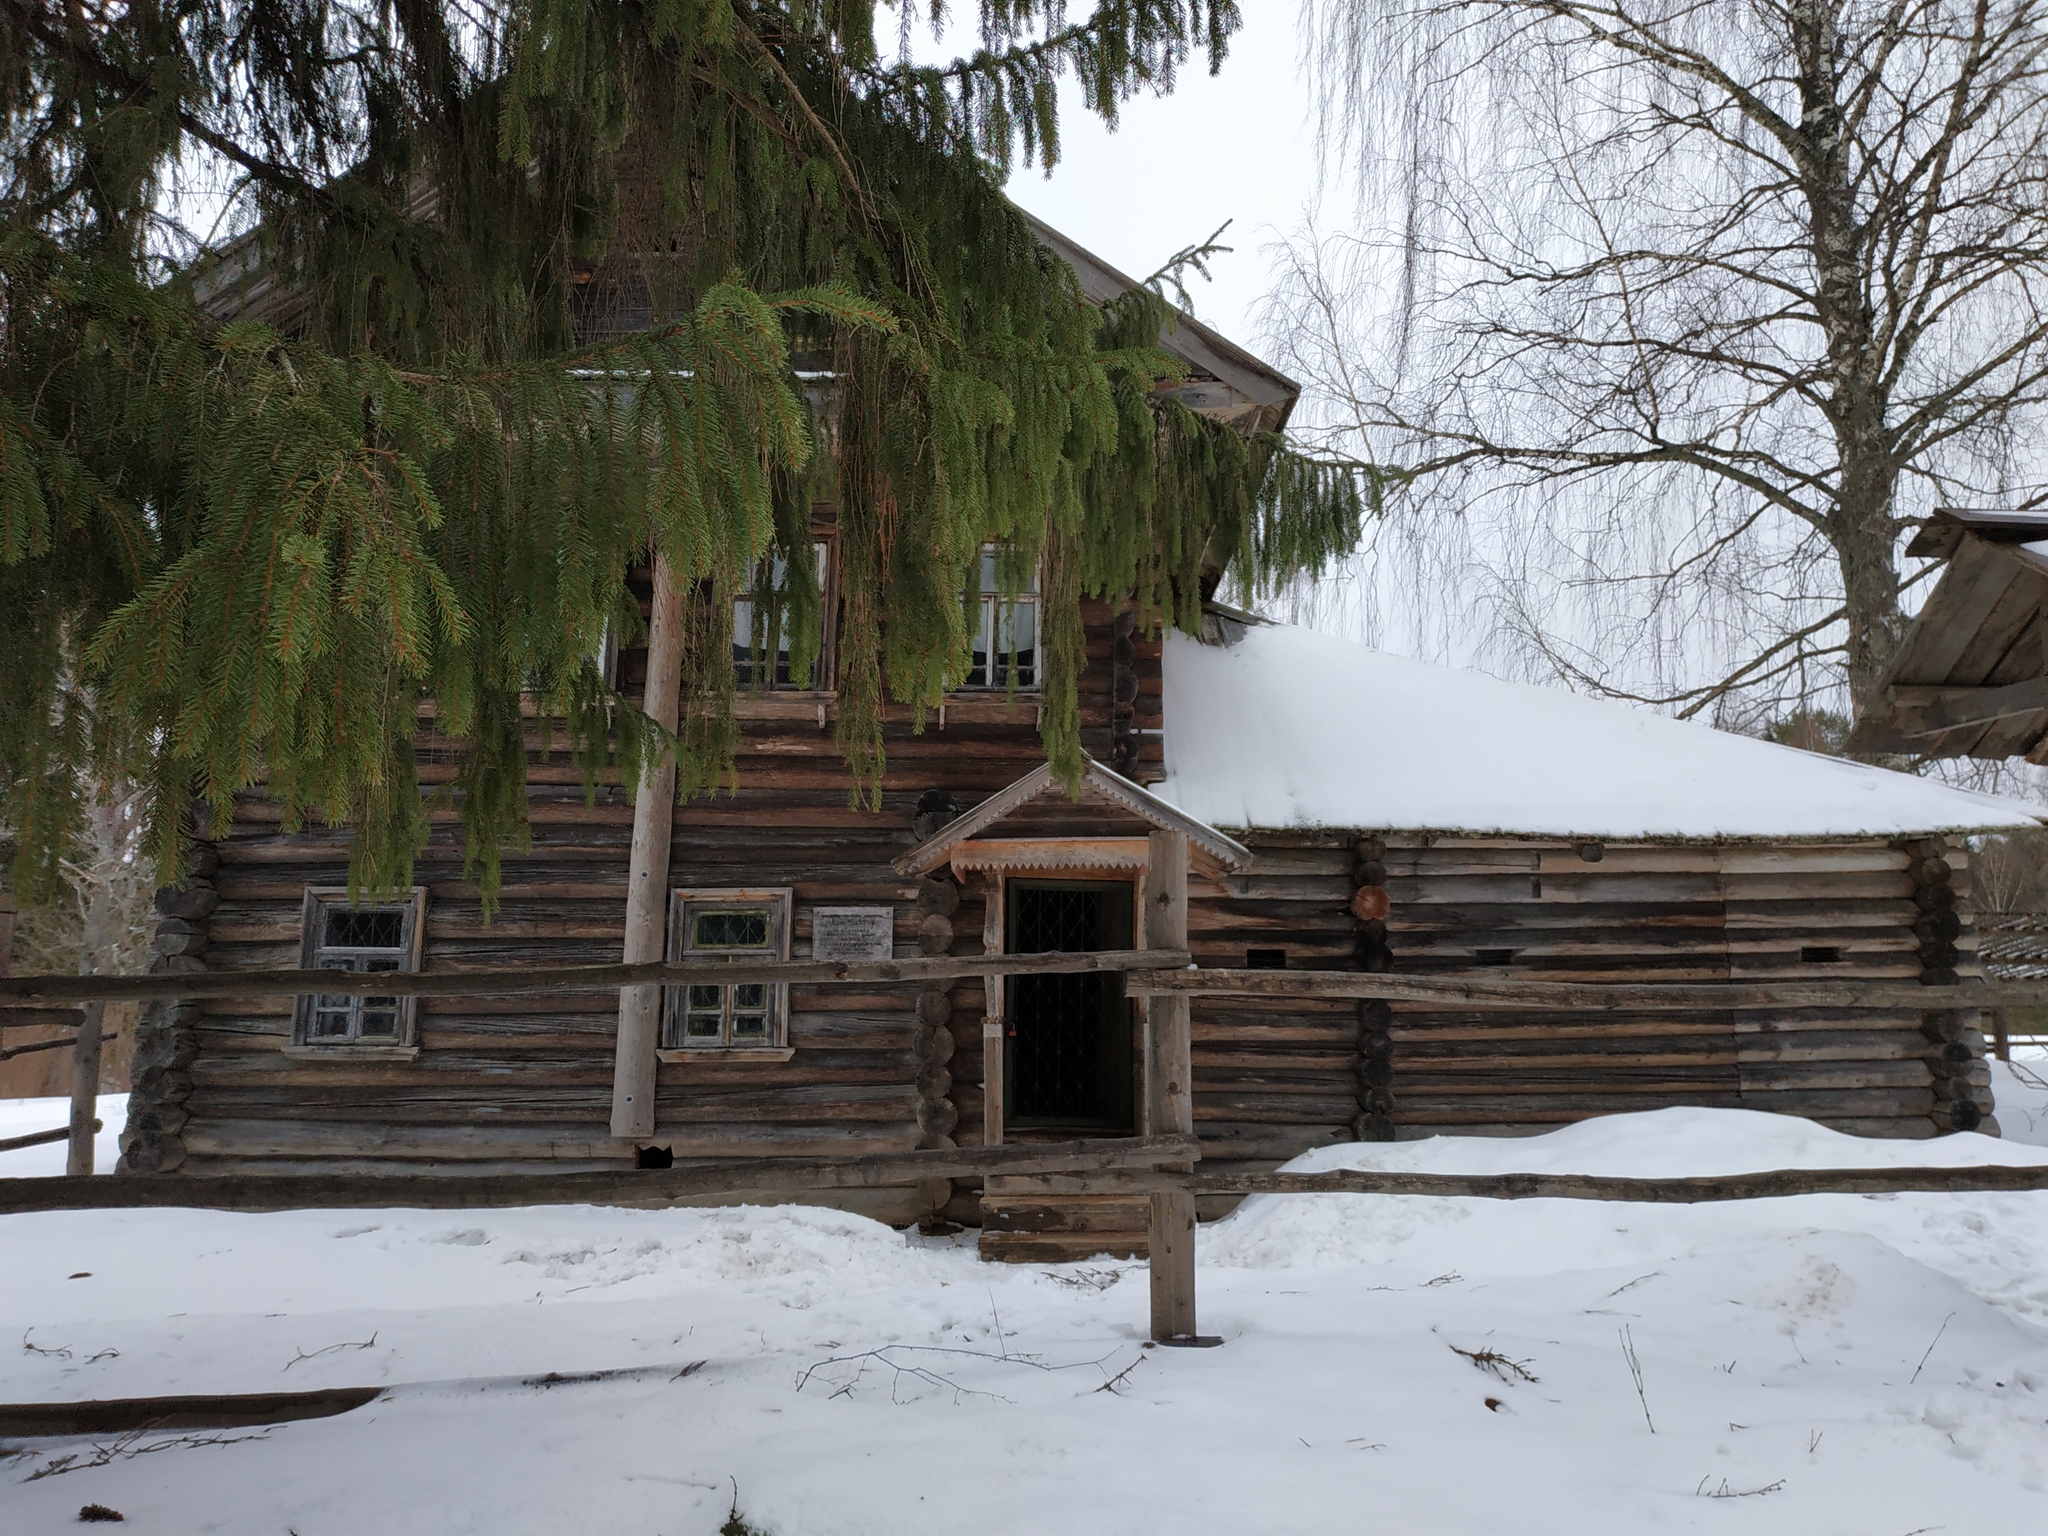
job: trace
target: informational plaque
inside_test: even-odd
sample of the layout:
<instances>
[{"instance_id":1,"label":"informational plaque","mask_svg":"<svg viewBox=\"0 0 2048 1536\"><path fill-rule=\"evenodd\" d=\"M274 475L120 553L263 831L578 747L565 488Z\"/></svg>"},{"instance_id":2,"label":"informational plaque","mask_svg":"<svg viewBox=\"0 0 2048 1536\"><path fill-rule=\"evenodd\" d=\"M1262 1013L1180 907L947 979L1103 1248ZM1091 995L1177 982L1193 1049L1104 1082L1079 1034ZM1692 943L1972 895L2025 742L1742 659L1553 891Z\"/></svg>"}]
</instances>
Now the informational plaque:
<instances>
[{"instance_id":1,"label":"informational plaque","mask_svg":"<svg viewBox=\"0 0 2048 1536\"><path fill-rule=\"evenodd\" d=\"M812 956L813 960L880 961L892 958L894 911L889 906L815 907L812 913Z\"/></svg>"}]
</instances>

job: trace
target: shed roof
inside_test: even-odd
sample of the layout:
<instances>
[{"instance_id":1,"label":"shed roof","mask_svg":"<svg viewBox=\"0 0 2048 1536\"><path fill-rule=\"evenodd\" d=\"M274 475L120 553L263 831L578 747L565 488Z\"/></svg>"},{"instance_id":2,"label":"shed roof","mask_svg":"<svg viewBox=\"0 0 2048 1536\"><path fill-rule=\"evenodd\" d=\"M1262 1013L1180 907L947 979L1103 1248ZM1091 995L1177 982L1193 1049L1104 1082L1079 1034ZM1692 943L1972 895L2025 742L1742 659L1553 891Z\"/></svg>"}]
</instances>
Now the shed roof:
<instances>
[{"instance_id":1,"label":"shed roof","mask_svg":"<svg viewBox=\"0 0 2048 1536\"><path fill-rule=\"evenodd\" d=\"M1930 756L1967 756L1996 760L2023 754L2038 762L2048 758L2048 513L1938 511L1908 547L1908 554L1944 559L1947 565L1904 638L1849 743L1860 751L1913 751Z\"/></svg>"},{"instance_id":2,"label":"shed roof","mask_svg":"<svg viewBox=\"0 0 2048 1536\"><path fill-rule=\"evenodd\" d=\"M1165 644L1166 778L1154 792L1205 823L1230 828L1386 828L1533 836L1787 839L1885 835L2037 825L2048 816L2015 801L1957 790L1916 777L1768 743L1612 702L1406 659L1298 627L1224 625L1235 642L1212 644L1174 633Z\"/></svg>"}]
</instances>

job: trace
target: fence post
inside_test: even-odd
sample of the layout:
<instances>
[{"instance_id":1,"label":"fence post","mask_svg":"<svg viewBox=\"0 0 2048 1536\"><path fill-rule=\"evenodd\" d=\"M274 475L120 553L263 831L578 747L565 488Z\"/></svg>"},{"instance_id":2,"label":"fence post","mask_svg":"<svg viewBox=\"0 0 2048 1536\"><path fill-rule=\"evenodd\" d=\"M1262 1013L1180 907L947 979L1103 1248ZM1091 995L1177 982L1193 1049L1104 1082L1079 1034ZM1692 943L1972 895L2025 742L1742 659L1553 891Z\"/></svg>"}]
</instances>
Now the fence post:
<instances>
[{"instance_id":1,"label":"fence post","mask_svg":"<svg viewBox=\"0 0 2048 1536\"><path fill-rule=\"evenodd\" d=\"M1197 1336L1194 1194L1186 1189L1152 1192L1149 1213L1150 1337L1163 1344L1220 1343ZM1146 1075L1151 1135L1192 1135L1190 1000L1185 994L1147 998ZM1148 949L1185 950L1187 946L1187 852L1185 835L1177 832L1151 832L1146 891L1145 934Z\"/></svg>"},{"instance_id":2,"label":"fence post","mask_svg":"<svg viewBox=\"0 0 2048 1536\"><path fill-rule=\"evenodd\" d=\"M66 1175L87 1177L94 1172L95 1136L100 1124L97 1115L97 1087L101 1064L104 1003L94 1002L81 1006L73 1055L71 1096Z\"/></svg>"}]
</instances>

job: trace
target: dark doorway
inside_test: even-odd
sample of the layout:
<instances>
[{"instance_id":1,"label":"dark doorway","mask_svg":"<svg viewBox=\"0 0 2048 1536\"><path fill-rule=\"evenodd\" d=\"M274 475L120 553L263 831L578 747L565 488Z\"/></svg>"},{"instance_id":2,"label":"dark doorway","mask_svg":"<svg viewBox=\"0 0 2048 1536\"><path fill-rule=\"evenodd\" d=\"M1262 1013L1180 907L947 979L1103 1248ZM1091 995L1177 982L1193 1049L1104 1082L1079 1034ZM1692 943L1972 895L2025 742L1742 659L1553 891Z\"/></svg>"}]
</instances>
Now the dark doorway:
<instances>
[{"instance_id":1,"label":"dark doorway","mask_svg":"<svg viewBox=\"0 0 2048 1536\"><path fill-rule=\"evenodd\" d=\"M1131 1015L1119 973L1011 977L1006 1002L1005 1121L1016 1126L1129 1130L1136 1124ZM1133 947L1133 885L1123 882L1011 879L1006 886L1006 949L1011 953L1114 950Z\"/></svg>"}]
</instances>

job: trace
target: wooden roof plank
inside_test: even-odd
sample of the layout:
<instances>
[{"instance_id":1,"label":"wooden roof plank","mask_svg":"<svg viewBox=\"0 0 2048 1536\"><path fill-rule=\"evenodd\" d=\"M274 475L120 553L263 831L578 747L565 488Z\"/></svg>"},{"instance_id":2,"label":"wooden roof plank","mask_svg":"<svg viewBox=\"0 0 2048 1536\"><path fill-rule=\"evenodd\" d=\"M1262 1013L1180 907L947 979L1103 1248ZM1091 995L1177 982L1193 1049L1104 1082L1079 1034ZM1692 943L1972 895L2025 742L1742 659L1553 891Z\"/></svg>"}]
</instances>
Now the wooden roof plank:
<instances>
[{"instance_id":1,"label":"wooden roof plank","mask_svg":"<svg viewBox=\"0 0 2048 1536\"><path fill-rule=\"evenodd\" d=\"M2006 549L1970 538L1959 549L1902 646L1893 681L1939 683L1952 681L1955 667L1982 624L1989 618L2022 569Z\"/></svg>"}]
</instances>

